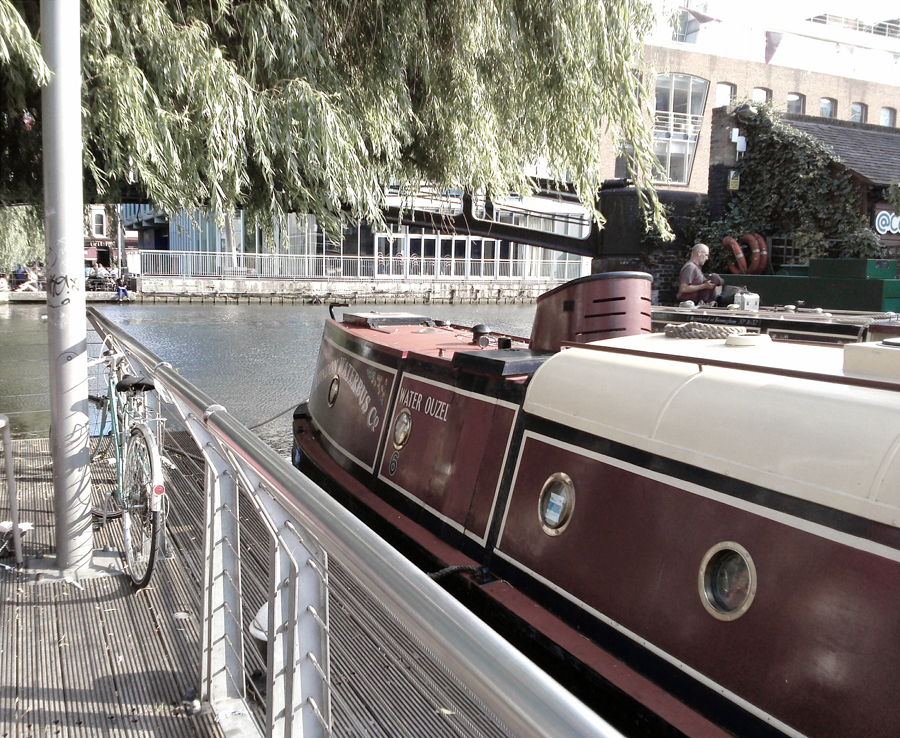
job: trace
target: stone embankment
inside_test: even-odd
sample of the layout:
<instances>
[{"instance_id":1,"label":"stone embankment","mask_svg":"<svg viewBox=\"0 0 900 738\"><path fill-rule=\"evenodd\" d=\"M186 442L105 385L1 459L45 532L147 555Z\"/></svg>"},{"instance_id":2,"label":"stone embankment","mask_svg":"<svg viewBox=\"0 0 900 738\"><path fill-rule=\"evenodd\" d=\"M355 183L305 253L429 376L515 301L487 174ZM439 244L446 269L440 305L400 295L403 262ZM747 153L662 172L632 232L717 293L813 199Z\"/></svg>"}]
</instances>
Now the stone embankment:
<instances>
[{"instance_id":1,"label":"stone embankment","mask_svg":"<svg viewBox=\"0 0 900 738\"><path fill-rule=\"evenodd\" d=\"M318 282L286 281L138 278L138 289L130 291L130 301L138 303L285 304L322 304L330 302L357 304L454 304L483 303L504 304L533 303L537 297L555 286L556 282L513 281L505 280L473 282ZM0 302L46 302L46 292L8 292L0 294ZM116 292L87 291L85 295L88 303L117 302Z\"/></svg>"},{"instance_id":2,"label":"stone embankment","mask_svg":"<svg viewBox=\"0 0 900 738\"><path fill-rule=\"evenodd\" d=\"M166 279L145 277L138 281L139 290L133 297L139 302L214 302L320 304L328 302L345 302L355 304L502 303L533 303L538 296L558 284L546 281L502 280L473 282L427 281L324 282L224 279Z\"/></svg>"}]
</instances>

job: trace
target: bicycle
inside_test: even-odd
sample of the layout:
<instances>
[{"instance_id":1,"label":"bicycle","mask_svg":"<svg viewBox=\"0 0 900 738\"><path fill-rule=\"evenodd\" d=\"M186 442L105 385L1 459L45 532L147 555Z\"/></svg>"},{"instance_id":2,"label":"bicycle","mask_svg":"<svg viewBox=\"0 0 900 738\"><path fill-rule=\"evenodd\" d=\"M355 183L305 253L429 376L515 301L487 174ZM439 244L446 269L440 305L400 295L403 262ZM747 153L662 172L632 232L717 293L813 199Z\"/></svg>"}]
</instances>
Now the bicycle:
<instances>
[{"instance_id":1,"label":"bicycle","mask_svg":"<svg viewBox=\"0 0 900 738\"><path fill-rule=\"evenodd\" d=\"M107 392L105 396L89 395L89 402L100 415L99 430L91 450L91 462L105 453L115 464L115 479L104 492L102 505L92 507L92 513L104 527L110 518L122 518L122 551L129 576L137 588L144 587L149 581L157 557L164 544L166 501L158 439L161 434L164 420L147 402L147 393L154 390L154 381L134 374L125 354L114 346L113 339L109 336L104 340L100 358L88 362L89 366L105 364Z\"/></svg>"}]
</instances>

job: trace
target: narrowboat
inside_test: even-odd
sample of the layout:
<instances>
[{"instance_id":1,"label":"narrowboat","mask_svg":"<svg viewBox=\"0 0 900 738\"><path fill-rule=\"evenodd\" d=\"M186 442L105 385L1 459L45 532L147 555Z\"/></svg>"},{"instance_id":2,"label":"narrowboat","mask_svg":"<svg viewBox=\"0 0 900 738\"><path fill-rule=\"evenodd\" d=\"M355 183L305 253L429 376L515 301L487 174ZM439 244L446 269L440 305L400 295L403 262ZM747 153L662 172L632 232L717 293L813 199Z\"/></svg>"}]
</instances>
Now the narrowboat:
<instances>
[{"instance_id":1,"label":"narrowboat","mask_svg":"<svg viewBox=\"0 0 900 738\"><path fill-rule=\"evenodd\" d=\"M821 343L843 343L865 341L878 341L885 337L900 336L900 315L893 312L841 311L818 308L807 308L789 305L774 307L763 307L751 310L731 308L705 307L676 307L654 306L652 310L652 330L662 332L667 324L688 322L716 325L745 327L748 332L767 333L776 340Z\"/></svg>"},{"instance_id":2,"label":"narrowboat","mask_svg":"<svg viewBox=\"0 0 900 738\"><path fill-rule=\"evenodd\" d=\"M615 273L578 279L539 297L531 338L523 339L431 320L426 315L349 311L326 321L312 393L293 415L293 462L628 736L900 736L900 339L827 345L773 341L769 335L744 333L692 340L651 332L651 277L641 273Z\"/></svg>"}]
</instances>

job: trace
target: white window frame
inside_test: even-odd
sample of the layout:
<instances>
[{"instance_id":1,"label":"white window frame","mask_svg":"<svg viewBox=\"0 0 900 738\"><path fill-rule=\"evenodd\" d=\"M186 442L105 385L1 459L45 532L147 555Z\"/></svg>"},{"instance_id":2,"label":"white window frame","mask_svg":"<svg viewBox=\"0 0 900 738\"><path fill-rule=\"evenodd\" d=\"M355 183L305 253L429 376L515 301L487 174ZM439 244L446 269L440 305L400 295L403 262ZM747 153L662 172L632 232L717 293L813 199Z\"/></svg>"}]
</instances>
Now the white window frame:
<instances>
[{"instance_id":1,"label":"white window frame","mask_svg":"<svg viewBox=\"0 0 900 738\"><path fill-rule=\"evenodd\" d=\"M800 93L794 92L790 92L787 96L787 109L788 113L802 115L806 113L806 96ZM790 108L791 102L795 102L799 103L799 111L791 111ZM797 99L793 101L791 99L792 96Z\"/></svg>"},{"instance_id":2,"label":"white window frame","mask_svg":"<svg viewBox=\"0 0 900 738\"><path fill-rule=\"evenodd\" d=\"M837 103L836 99L823 97L824 98L820 98L820 117L831 119L837 118ZM823 108L827 103L830 108L831 115L823 115Z\"/></svg>"},{"instance_id":3,"label":"white window frame","mask_svg":"<svg viewBox=\"0 0 900 738\"><path fill-rule=\"evenodd\" d=\"M702 129L703 117L709 93L710 81L703 78L686 74L669 74L656 77L657 106L659 106L659 89L667 89L668 110L657 107L653 132L655 153L660 164L660 170L654 173L653 181L662 184L689 186L699 136ZM687 81L687 111L700 110L700 114L689 112L675 112L676 82ZM683 177L679 178L672 178L672 165L673 155L684 155ZM695 82L703 83L702 92L695 92Z\"/></svg>"},{"instance_id":4,"label":"white window frame","mask_svg":"<svg viewBox=\"0 0 900 738\"><path fill-rule=\"evenodd\" d=\"M106 217L104 212L95 211L92 215L92 233L94 237L106 237Z\"/></svg>"},{"instance_id":5,"label":"white window frame","mask_svg":"<svg viewBox=\"0 0 900 738\"><path fill-rule=\"evenodd\" d=\"M736 85L726 82L718 82L716 85L716 102L715 107L729 106L733 104L736 98ZM727 92L728 101L723 101L723 98Z\"/></svg>"}]
</instances>

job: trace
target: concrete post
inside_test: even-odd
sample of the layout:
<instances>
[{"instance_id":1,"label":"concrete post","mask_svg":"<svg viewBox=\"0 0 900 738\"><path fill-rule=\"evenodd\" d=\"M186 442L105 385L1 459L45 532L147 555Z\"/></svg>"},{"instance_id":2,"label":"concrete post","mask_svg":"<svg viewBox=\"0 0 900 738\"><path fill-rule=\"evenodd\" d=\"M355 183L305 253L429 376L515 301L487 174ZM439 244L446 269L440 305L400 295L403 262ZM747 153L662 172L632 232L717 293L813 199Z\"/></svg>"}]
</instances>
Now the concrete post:
<instances>
[{"instance_id":1,"label":"concrete post","mask_svg":"<svg viewBox=\"0 0 900 738\"><path fill-rule=\"evenodd\" d=\"M57 567L75 573L90 566L92 547L88 431L86 317L83 254L82 135L81 126L80 3L69 0L44 0L41 4L41 38L44 59L53 76L42 94L48 335L51 405L51 447L56 525Z\"/></svg>"}]
</instances>

